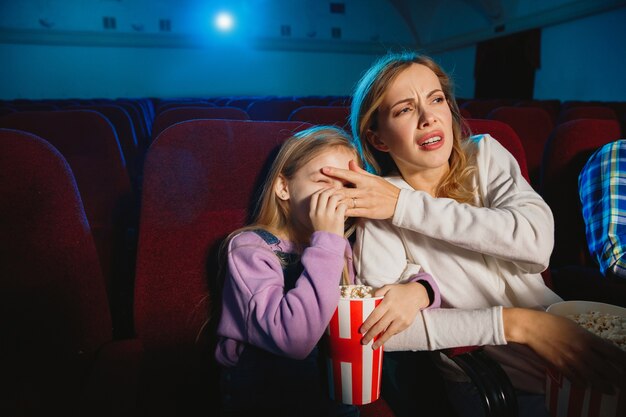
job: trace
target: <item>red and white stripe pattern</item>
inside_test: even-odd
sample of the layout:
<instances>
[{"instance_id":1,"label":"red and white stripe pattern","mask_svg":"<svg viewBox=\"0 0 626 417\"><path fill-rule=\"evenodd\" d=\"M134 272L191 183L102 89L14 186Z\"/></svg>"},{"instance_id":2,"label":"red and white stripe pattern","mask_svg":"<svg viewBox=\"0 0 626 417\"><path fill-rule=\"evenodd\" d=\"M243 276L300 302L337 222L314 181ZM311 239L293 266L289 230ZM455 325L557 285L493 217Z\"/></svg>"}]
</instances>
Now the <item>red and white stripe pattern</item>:
<instances>
[{"instance_id":1,"label":"red and white stripe pattern","mask_svg":"<svg viewBox=\"0 0 626 417\"><path fill-rule=\"evenodd\" d=\"M371 342L367 345L361 345L362 336L358 331L360 326L382 299L378 298L350 299L340 299L338 307L333 316L327 329L329 351L328 366L330 397L344 403L358 405L367 404L378 399L380 395L380 380L382 364L383 347L373 351Z\"/></svg>"},{"instance_id":2,"label":"red and white stripe pattern","mask_svg":"<svg viewBox=\"0 0 626 417\"><path fill-rule=\"evenodd\" d=\"M571 385L570 381L560 373L548 370L546 378L546 405L553 417L619 417L626 416L626 397L623 393L619 391L613 395L607 395L595 390L582 388Z\"/></svg>"}]
</instances>

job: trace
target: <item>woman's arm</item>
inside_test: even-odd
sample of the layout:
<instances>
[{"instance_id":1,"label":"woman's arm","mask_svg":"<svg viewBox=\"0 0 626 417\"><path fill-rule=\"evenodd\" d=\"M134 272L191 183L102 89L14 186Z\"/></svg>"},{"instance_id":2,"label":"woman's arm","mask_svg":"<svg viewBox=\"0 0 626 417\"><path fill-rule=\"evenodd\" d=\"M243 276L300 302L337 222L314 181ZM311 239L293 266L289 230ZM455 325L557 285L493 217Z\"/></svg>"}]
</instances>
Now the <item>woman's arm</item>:
<instances>
[{"instance_id":1,"label":"woman's arm","mask_svg":"<svg viewBox=\"0 0 626 417\"><path fill-rule=\"evenodd\" d=\"M438 286L433 277L422 271L420 266L409 262L403 243L388 221L371 221L363 220L358 227L354 251L355 267L360 281L376 288L375 296L385 296L378 307L373 311L360 328L360 332L364 334L363 343L367 343L378 335L376 346L382 345L391 337L412 324L420 310L428 307L435 308L440 306L441 300Z\"/></svg>"},{"instance_id":2,"label":"woman's arm","mask_svg":"<svg viewBox=\"0 0 626 417\"><path fill-rule=\"evenodd\" d=\"M444 198L433 198L425 193L414 191L402 191L393 220L394 224L461 247L515 263L523 270L529 272L540 272L547 267L554 242L554 225L551 210L545 202L530 186L522 176L516 161L510 153L494 139L486 134L478 143L477 165L478 173L478 186L483 199L483 207L478 207Z\"/></svg>"},{"instance_id":3,"label":"woman's arm","mask_svg":"<svg viewBox=\"0 0 626 417\"><path fill-rule=\"evenodd\" d=\"M233 239L229 247L229 266L231 278L225 285L224 302L233 305L241 311L244 341L274 353L298 359L306 357L321 337L337 305L339 297L338 287L345 261L346 239L332 233L316 232L311 239L311 246L304 250L302 257L304 271L297 281L295 288L285 293L282 267L277 257L255 233L245 233Z\"/></svg>"},{"instance_id":4,"label":"woman's arm","mask_svg":"<svg viewBox=\"0 0 626 417\"><path fill-rule=\"evenodd\" d=\"M604 392L611 393L613 387L626 388L626 353L615 345L596 336L571 320L544 312L527 309L513 308L505 308L502 313L506 339L510 342L522 343L527 345L546 361L547 365L556 369L577 385L583 386L590 385Z\"/></svg>"},{"instance_id":5,"label":"woman's arm","mask_svg":"<svg viewBox=\"0 0 626 417\"><path fill-rule=\"evenodd\" d=\"M589 385L603 392L611 393L614 387L626 389L626 352L609 342L605 341L568 319L532 309L492 307L478 310L444 309L425 310L419 313L414 323L404 331L396 335L385 344L385 351L428 350L437 350L463 346L500 345L510 343L519 343L529 346L549 366L559 371L575 384L581 386Z\"/></svg>"},{"instance_id":6,"label":"woman's arm","mask_svg":"<svg viewBox=\"0 0 626 417\"><path fill-rule=\"evenodd\" d=\"M477 161L479 173L478 185L484 198L484 207L477 207L446 198L434 198L425 192L402 188L395 203L392 197L394 188L399 184L385 184L385 180L351 167L351 171L324 168L328 174L353 183L355 188L343 190L347 198L356 198L358 209L348 209L346 214L380 219L390 215L394 225L467 249L516 263L523 270L529 272L541 272L547 267L553 246L554 223L550 208L524 179L513 156L493 138L486 134L480 142ZM383 195L379 209L373 199Z\"/></svg>"}]
</instances>

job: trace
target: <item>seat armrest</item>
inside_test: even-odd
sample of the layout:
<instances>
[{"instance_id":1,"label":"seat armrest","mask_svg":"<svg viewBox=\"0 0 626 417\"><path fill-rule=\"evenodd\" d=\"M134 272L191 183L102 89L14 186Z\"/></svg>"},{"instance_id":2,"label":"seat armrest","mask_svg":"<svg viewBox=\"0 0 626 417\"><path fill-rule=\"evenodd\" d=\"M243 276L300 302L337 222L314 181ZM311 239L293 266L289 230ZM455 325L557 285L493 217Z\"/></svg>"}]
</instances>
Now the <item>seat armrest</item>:
<instances>
[{"instance_id":1,"label":"seat armrest","mask_svg":"<svg viewBox=\"0 0 626 417\"><path fill-rule=\"evenodd\" d=\"M452 360L466 373L478 390L485 410L486 416L495 417L517 417L518 413L517 396L510 380L498 362L488 356L482 348L478 347L464 347L450 350L443 352Z\"/></svg>"}]
</instances>

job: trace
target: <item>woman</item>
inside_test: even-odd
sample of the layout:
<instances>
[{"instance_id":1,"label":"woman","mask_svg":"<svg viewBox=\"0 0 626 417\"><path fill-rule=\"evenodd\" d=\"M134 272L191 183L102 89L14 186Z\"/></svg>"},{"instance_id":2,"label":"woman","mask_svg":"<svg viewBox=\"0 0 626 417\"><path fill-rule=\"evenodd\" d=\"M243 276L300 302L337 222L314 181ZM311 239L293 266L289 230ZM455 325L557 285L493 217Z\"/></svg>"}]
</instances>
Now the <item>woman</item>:
<instances>
[{"instance_id":1,"label":"woman","mask_svg":"<svg viewBox=\"0 0 626 417\"><path fill-rule=\"evenodd\" d=\"M325 168L325 174L355 184L343 191L350 206L346 215L369 218L358 227L355 249L355 266L360 279L376 287L401 281L407 271L419 266L433 275L440 289L443 309L420 312L417 318L395 306L391 300L384 300L363 325L364 343L381 334L375 345L385 343L387 351L432 350L465 345L494 345L487 350L503 367L518 390L521 416L546 414L542 396L545 363L555 367L577 384L589 384L608 392L622 381L626 354L567 320L542 312L543 307L562 300L544 285L540 273L547 268L553 244L553 219L549 208L523 178L515 159L494 139L487 135L469 138L463 134L462 121L454 99L450 80L440 67L427 57L405 53L388 55L375 64L358 83L352 102L351 119L353 135L370 170L387 178L370 175L352 163L349 170ZM451 397L466 396L468 385L459 369L444 358L440 359Z\"/></svg>"}]
</instances>

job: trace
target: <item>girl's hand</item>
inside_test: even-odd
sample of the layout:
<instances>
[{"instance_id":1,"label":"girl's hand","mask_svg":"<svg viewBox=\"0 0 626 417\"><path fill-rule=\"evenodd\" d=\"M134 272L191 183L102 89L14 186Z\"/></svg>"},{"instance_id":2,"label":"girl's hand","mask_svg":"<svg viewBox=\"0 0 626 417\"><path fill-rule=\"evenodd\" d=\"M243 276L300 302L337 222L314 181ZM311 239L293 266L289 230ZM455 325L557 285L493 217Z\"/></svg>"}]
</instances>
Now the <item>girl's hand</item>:
<instances>
[{"instance_id":1,"label":"girl's hand","mask_svg":"<svg viewBox=\"0 0 626 417\"><path fill-rule=\"evenodd\" d=\"M534 350L549 366L559 371L577 386L591 386L605 393L612 393L615 386L625 389L626 353L613 344L602 339L588 331L571 320L544 312L526 309L512 308L504 308L503 312L504 328L507 341L512 342L524 343Z\"/></svg>"},{"instance_id":2,"label":"girl's hand","mask_svg":"<svg viewBox=\"0 0 626 417\"><path fill-rule=\"evenodd\" d=\"M346 215L350 217L361 217L373 219L387 219L393 217L397 201L400 193L400 189L379 176L373 175L362 169L361 169L354 161L350 161L348 170L341 169L333 167L323 167L322 172L326 175L353 184L355 188L345 188L341 191L345 194L345 203L347 207Z\"/></svg>"},{"instance_id":3,"label":"girl's hand","mask_svg":"<svg viewBox=\"0 0 626 417\"><path fill-rule=\"evenodd\" d=\"M346 214L346 205L342 201L344 197L343 193L338 193L339 188L329 188L318 190L311 197L309 216L314 231L324 231L336 234L343 237L344 235L344 226Z\"/></svg>"},{"instance_id":4,"label":"girl's hand","mask_svg":"<svg viewBox=\"0 0 626 417\"><path fill-rule=\"evenodd\" d=\"M380 303L372 312L362 325L359 331L365 334L362 340L362 344L366 344L379 335L381 336L373 343L372 348L375 349L384 344L389 338L405 329L412 324L420 310L428 306L430 302L426 288L421 284L417 282L411 282L402 284L392 284L384 286L375 291L374 296L385 296Z\"/></svg>"}]
</instances>

